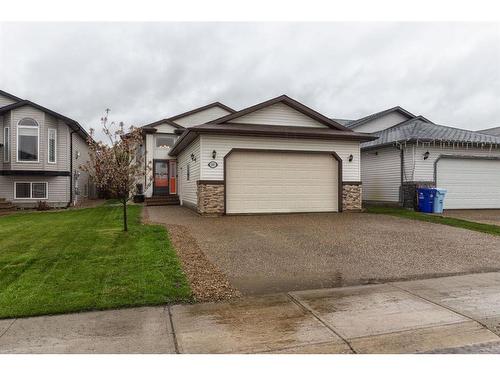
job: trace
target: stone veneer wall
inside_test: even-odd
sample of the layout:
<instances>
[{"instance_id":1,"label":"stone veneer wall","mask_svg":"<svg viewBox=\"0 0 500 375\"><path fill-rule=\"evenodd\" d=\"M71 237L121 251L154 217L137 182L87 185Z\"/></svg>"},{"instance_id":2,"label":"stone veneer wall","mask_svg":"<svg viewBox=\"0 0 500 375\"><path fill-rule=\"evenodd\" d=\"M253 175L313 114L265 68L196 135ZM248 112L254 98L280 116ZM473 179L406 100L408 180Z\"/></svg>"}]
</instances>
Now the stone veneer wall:
<instances>
[{"instance_id":1,"label":"stone veneer wall","mask_svg":"<svg viewBox=\"0 0 500 375\"><path fill-rule=\"evenodd\" d=\"M342 200L343 211L360 211L362 208L362 185L357 183L355 184L343 183Z\"/></svg>"},{"instance_id":2,"label":"stone veneer wall","mask_svg":"<svg viewBox=\"0 0 500 375\"><path fill-rule=\"evenodd\" d=\"M224 185L222 181L202 181L200 180L197 187L198 199L197 209L199 214L204 215L224 215ZM361 184L351 184L347 183L343 185L342 198L342 206L343 211L360 211L362 208L362 188Z\"/></svg>"},{"instance_id":3,"label":"stone veneer wall","mask_svg":"<svg viewBox=\"0 0 500 375\"><path fill-rule=\"evenodd\" d=\"M223 215L225 207L224 206L224 185L223 181L203 181L199 180L197 187L197 209L199 214L204 215Z\"/></svg>"},{"instance_id":4,"label":"stone veneer wall","mask_svg":"<svg viewBox=\"0 0 500 375\"><path fill-rule=\"evenodd\" d=\"M418 206L416 189L421 187L430 188L434 188L436 184L432 181L416 181L414 182L406 182L401 186L402 206L408 208L417 209Z\"/></svg>"}]
</instances>

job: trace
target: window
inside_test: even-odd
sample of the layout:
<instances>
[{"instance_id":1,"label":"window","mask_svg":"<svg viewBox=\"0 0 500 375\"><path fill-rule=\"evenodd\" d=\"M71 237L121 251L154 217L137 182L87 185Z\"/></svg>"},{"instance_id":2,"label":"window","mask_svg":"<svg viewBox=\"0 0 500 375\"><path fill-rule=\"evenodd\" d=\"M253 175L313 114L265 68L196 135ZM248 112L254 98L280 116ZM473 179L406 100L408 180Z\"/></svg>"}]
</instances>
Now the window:
<instances>
[{"instance_id":1,"label":"window","mask_svg":"<svg viewBox=\"0 0 500 375\"><path fill-rule=\"evenodd\" d=\"M56 163L57 151L57 130L55 129L48 129L48 163L54 164Z\"/></svg>"},{"instance_id":2,"label":"window","mask_svg":"<svg viewBox=\"0 0 500 375\"><path fill-rule=\"evenodd\" d=\"M174 145L176 137L164 136L157 136L156 139L156 147L158 148L162 148L169 149Z\"/></svg>"},{"instance_id":3,"label":"window","mask_svg":"<svg viewBox=\"0 0 500 375\"><path fill-rule=\"evenodd\" d=\"M190 179L190 164L187 164L186 173L186 178L188 182Z\"/></svg>"},{"instance_id":4,"label":"window","mask_svg":"<svg viewBox=\"0 0 500 375\"><path fill-rule=\"evenodd\" d=\"M34 120L30 118L25 118L18 122L17 141L17 161L26 162L38 162L39 136L39 128L38 123Z\"/></svg>"},{"instance_id":5,"label":"window","mask_svg":"<svg viewBox=\"0 0 500 375\"><path fill-rule=\"evenodd\" d=\"M10 160L10 129L9 127L5 127L4 130L4 157L3 161L5 162L9 162Z\"/></svg>"},{"instance_id":6,"label":"window","mask_svg":"<svg viewBox=\"0 0 500 375\"><path fill-rule=\"evenodd\" d=\"M48 193L48 182L15 182L15 199L47 199L48 197L47 193Z\"/></svg>"}]
</instances>

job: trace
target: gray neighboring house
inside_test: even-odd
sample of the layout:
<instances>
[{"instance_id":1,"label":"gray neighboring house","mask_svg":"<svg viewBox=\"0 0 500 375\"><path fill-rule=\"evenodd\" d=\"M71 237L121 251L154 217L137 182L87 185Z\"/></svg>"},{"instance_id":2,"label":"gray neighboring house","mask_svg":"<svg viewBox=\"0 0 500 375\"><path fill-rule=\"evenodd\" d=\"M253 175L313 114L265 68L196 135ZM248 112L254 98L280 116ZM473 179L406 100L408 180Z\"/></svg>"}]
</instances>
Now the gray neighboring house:
<instances>
[{"instance_id":1,"label":"gray neighboring house","mask_svg":"<svg viewBox=\"0 0 500 375\"><path fill-rule=\"evenodd\" d=\"M363 185L363 201L370 203L379 203L412 207L416 207L416 188L421 187L438 187L448 189L448 194L445 203L445 209L467 209L500 208L500 143L499 128L477 132L436 124L422 116L416 116L401 107L395 107L347 123L346 126L355 131L372 133L378 139L361 144L361 178Z\"/></svg>"},{"instance_id":2,"label":"gray neighboring house","mask_svg":"<svg viewBox=\"0 0 500 375\"><path fill-rule=\"evenodd\" d=\"M93 190L86 173L78 168L88 160L88 146L86 142L89 136L83 127L76 121L28 100L22 99L0 89L0 200L3 207L16 206L26 208L35 207L41 201L53 207L65 207L79 204L85 199L93 195Z\"/></svg>"}]
</instances>

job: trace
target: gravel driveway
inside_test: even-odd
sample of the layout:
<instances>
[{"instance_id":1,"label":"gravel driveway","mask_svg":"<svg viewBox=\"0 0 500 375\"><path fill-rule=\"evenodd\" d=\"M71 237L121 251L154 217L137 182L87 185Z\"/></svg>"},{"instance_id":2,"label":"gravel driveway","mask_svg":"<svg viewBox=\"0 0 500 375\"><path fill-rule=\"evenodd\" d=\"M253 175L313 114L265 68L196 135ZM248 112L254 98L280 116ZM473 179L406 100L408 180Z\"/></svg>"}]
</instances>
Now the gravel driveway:
<instances>
[{"instance_id":1,"label":"gravel driveway","mask_svg":"<svg viewBox=\"0 0 500 375\"><path fill-rule=\"evenodd\" d=\"M178 206L145 207L151 222L183 225L188 229L210 261L226 274L231 284L245 294L257 294L339 286L390 280L430 277L441 275L500 270L500 237L447 226L410 220L388 216L362 213L341 213L241 216L229 216L213 218L201 217L188 209Z\"/></svg>"}]
</instances>

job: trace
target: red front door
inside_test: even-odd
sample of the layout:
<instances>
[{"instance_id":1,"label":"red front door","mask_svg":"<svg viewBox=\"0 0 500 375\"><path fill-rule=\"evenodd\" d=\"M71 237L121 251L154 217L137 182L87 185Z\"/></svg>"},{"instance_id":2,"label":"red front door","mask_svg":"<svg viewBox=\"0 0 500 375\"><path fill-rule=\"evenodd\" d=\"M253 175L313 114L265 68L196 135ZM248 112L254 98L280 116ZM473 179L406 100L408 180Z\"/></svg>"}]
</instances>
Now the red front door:
<instances>
[{"instance_id":1,"label":"red front door","mask_svg":"<svg viewBox=\"0 0 500 375\"><path fill-rule=\"evenodd\" d=\"M168 184L169 186L168 169L168 160L154 160L153 172L154 176L153 191L153 195L168 195L169 191Z\"/></svg>"},{"instance_id":2,"label":"red front door","mask_svg":"<svg viewBox=\"0 0 500 375\"><path fill-rule=\"evenodd\" d=\"M170 178L169 185L169 190L170 194L176 194L176 178L177 174L176 167L176 161L174 160L170 160L169 163L169 174Z\"/></svg>"}]
</instances>

